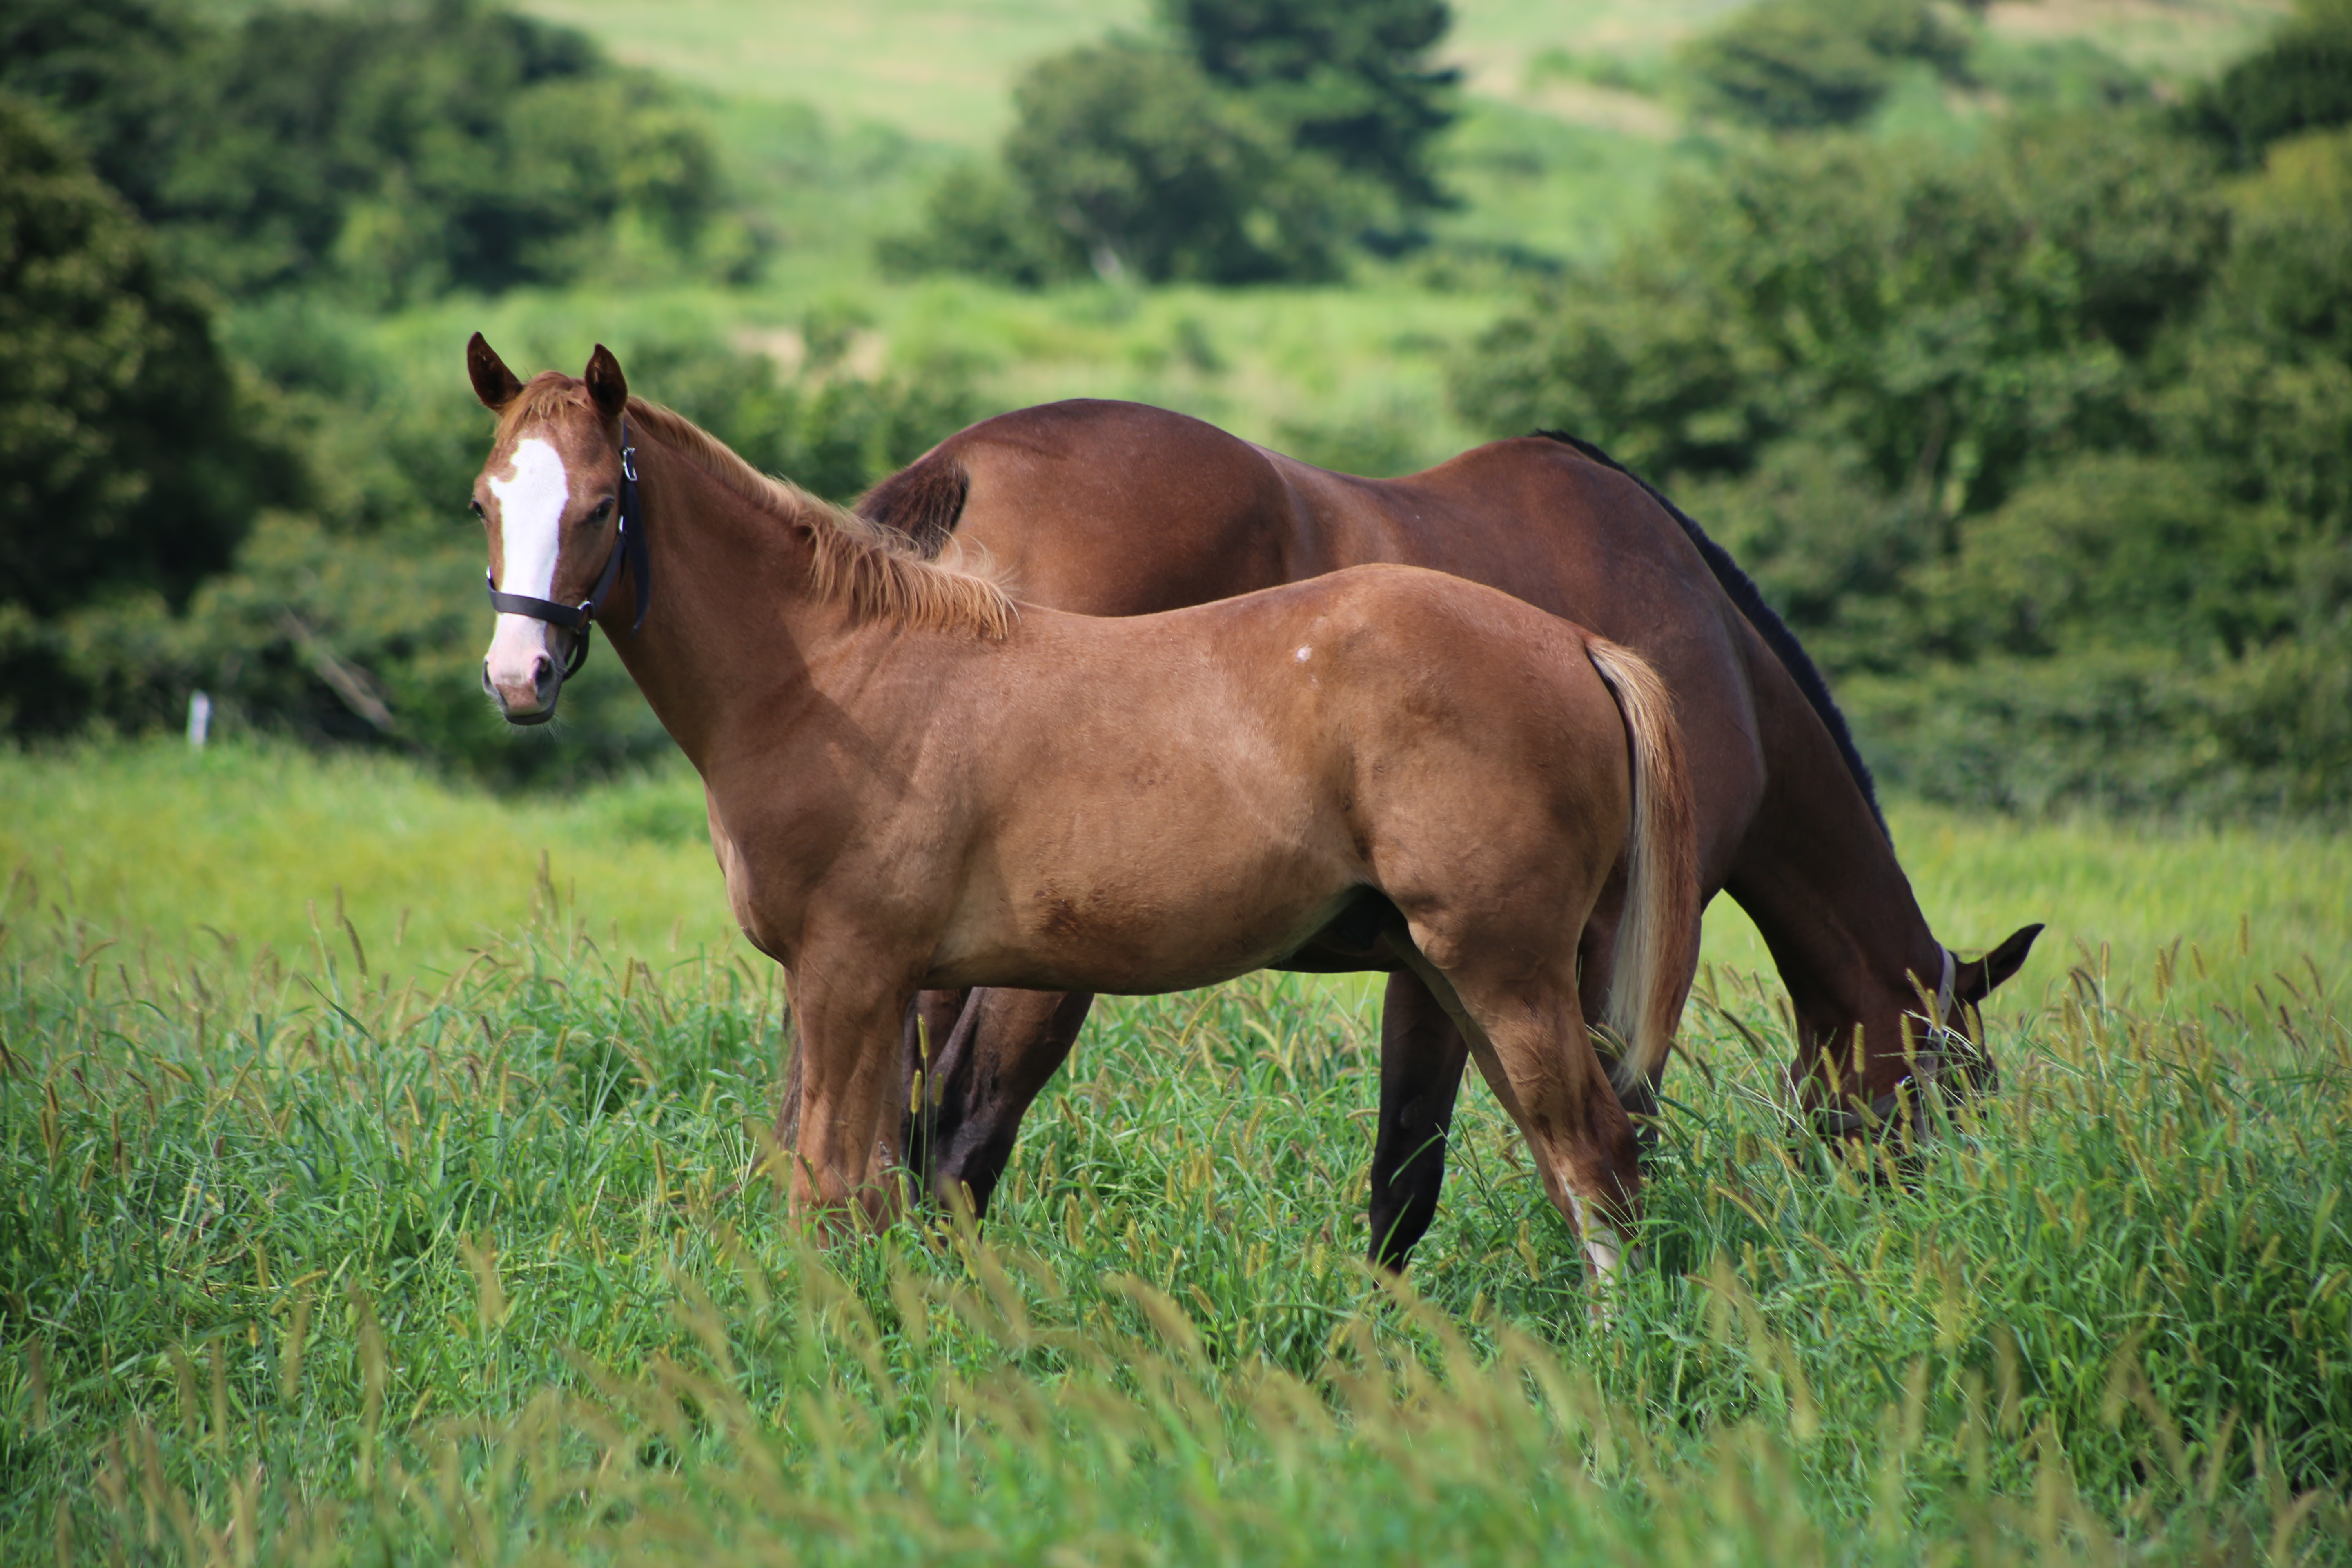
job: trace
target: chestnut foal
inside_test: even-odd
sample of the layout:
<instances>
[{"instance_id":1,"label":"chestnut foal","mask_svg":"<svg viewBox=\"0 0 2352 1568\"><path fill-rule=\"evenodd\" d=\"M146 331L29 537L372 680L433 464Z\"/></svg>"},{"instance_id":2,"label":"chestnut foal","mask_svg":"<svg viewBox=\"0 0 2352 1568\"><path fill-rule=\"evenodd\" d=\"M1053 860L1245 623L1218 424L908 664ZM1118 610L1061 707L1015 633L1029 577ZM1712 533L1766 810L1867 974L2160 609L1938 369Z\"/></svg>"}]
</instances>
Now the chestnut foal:
<instances>
[{"instance_id":1,"label":"chestnut foal","mask_svg":"<svg viewBox=\"0 0 2352 1568\"><path fill-rule=\"evenodd\" d=\"M981 985L1138 994L1200 986L1269 965L1406 967L1436 996L1528 1143L1546 1189L1605 1280L1640 1213L1634 1132L1590 1038L1577 989L1579 937L1614 873L1625 879L1608 1025L1624 1041L1620 1080L1641 1083L1667 1050L1696 958L1698 880L1688 784L1668 697L1646 664L1625 650L1496 591L1413 567L1372 566L1170 614L1110 621L1018 605L990 578L925 559L894 534L756 471L681 416L629 397L619 364L600 345L581 381L549 372L522 385L478 335L468 348L473 386L500 422L477 487L500 613L484 678L510 721L543 720L596 620L706 784L712 839L738 923L786 972L803 1058L790 1203L826 1221L887 1219L898 1201L901 1027L919 989Z\"/></svg>"}]
</instances>

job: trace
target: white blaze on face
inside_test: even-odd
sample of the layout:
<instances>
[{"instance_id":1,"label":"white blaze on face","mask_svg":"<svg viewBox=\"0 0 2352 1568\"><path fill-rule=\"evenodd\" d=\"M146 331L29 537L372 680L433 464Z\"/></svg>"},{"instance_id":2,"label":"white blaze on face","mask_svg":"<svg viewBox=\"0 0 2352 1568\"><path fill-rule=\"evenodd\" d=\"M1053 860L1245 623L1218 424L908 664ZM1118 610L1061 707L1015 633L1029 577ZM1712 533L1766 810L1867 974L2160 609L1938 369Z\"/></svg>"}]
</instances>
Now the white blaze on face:
<instances>
[{"instance_id":1,"label":"white blaze on face","mask_svg":"<svg viewBox=\"0 0 2352 1568\"><path fill-rule=\"evenodd\" d=\"M498 585L502 592L545 599L551 596L561 542L561 521L569 500L568 478L561 457L546 440L531 438L520 442L509 458L509 478L490 478L488 485L499 504L502 553ZM500 613L486 662L487 678L507 696L510 707L535 706L533 674L537 658L543 653L552 657L553 626L530 616Z\"/></svg>"}]
</instances>

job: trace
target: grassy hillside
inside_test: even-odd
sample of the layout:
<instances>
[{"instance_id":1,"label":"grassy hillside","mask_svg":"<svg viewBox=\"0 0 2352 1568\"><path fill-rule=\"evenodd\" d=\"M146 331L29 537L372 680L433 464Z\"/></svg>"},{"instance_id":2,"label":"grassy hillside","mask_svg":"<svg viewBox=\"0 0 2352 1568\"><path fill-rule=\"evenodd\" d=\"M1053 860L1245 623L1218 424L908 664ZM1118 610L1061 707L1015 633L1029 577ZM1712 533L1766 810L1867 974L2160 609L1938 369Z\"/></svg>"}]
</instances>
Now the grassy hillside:
<instances>
[{"instance_id":1,"label":"grassy hillside","mask_svg":"<svg viewBox=\"0 0 2352 1568\"><path fill-rule=\"evenodd\" d=\"M1153 16L1148 0L879 0L856 6L742 0L666 0L658 26L647 26L645 8L617 0L526 0L521 8L594 33L615 56L732 98L808 103L835 120L887 122L919 138L969 147L987 146L1009 121L1008 84L1030 60L1119 29L1141 29ZM1477 96L1541 103L1561 118L1604 121L1625 111L1601 94L1578 94L1529 83L1529 67L1547 50L1654 64L1678 42L1745 3L1732 0L1454 0L1454 25L1445 53ZM2287 0L2024 0L1991 6L1990 23L2000 35L2024 39L2086 38L2138 65L2169 74L2198 77L2253 42L2288 9Z\"/></svg>"},{"instance_id":2,"label":"grassy hillside","mask_svg":"<svg viewBox=\"0 0 2352 1568\"><path fill-rule=\"evenodd\" d=\"M1010 121L1009 83L1027 62L1120 28L1140 28L1150 18L1149 0L871 0L853 5L731 0L664 0L657 26L648 27L646 7L617 0L534 0L518 8L582 27L599 37L616 58L732 98L808 103L836 121L883 122L926 140L976 148L991 144Z\"/></svg>"}]
</instances>

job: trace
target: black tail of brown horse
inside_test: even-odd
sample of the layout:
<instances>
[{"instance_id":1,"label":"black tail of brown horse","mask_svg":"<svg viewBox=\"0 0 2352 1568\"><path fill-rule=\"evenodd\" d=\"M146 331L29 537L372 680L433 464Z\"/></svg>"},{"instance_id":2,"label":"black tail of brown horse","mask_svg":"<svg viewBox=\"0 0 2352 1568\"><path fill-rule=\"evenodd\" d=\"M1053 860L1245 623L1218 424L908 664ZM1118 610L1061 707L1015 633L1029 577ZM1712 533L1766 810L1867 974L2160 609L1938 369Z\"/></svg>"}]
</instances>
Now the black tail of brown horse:
<instances>
[{"instance_id":1,"label":"black tail of brown horse","mask_svg":"<svg viewBox=\"0 0 2352 1568\"><path fill-rule=\"evenodd\" d=\"M1633 779L1633 809L1626 852L1627 889L1605 1020L1625 1047L1611 1075L1622 1097L1646 1082L1670 1049L1696 962L1700 907L1695 807L1671 695L1649 664L1630 650L1595 637L1588 638L1587 654L1614 695L1628 732Z\"/></svg>"}]
</instances>

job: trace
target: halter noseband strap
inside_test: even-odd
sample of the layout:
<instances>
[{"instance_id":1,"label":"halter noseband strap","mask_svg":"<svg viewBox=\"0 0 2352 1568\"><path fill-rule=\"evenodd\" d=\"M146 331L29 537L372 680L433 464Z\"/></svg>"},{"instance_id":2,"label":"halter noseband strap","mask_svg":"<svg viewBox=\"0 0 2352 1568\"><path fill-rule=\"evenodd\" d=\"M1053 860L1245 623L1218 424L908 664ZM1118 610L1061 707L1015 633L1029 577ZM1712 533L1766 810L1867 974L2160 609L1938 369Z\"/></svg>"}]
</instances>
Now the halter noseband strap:
<instances>
[{"instance_id":1,"label":"halter noseband strap","mask_svg":"<svg viewBox=\"0 0 2352 1568\"><path fill-rule=\"evenodd\" d=\"M1932 1017L1918 1019L1926 1025L1923 1042L1913 1058L1921 1074L1918 1078L1907 1076L1894 1089L1874 1099L1866 1112L1819 1109L1812 1114L1823 1131L1831 1135L1848 1135L1864 1132L1887 1122L1904 1104L1904 1090L1922 1083L1933 1084L1940 1080L1956 1032L1949 1025L1956 999L1957 962L1951 952L1939 943L1940 969ZM1909 1110L1916 1119L1921 1109L1915 1091Z\"/></svg>"},{"instance_id":2,"label":"halter noseband strap","mask_svg":"<svg viewBox=\"0 0 2352 1568\"><path fill-rule=\"evenodd\" d=\"M575 633L575 640L562 673L569 679L583 666L589 652L591 626L616 583L625 562L632 574L636 589L636 612L631 633L640 628L651 599L649 561L638 493L634 448L625 415L622 416L620 459L623 475L614 543L590 596L574 606L528 595L502 593L491 574L485 574L489 600L496 611L534 618Z\"/></svg>"},{"instance_id":3,"label":"halter noseband strap","mask_svg":"<svg viewBox=\"0 0 2352 1568\"><path fill-rule=\"evenodd\" d=\"M1941 1079L1955 1035L1950 1024L1956 994L1957 963L1951 951L1939 943L1940 974L1934 1000L1934 1016L1922 1020L1927 1026L1922 1044L1914 1059L1920 1071L1919 1079L1907 1078L1897 1087L1872 1101L1871 1117L1882 1122L1891 1116L1901 1103L1903 1088L1917 1082L1937 1083ZM1916 1117L1920 1108L1915 1099L1911 1110Z\"/></svg>"}]
</instances>

